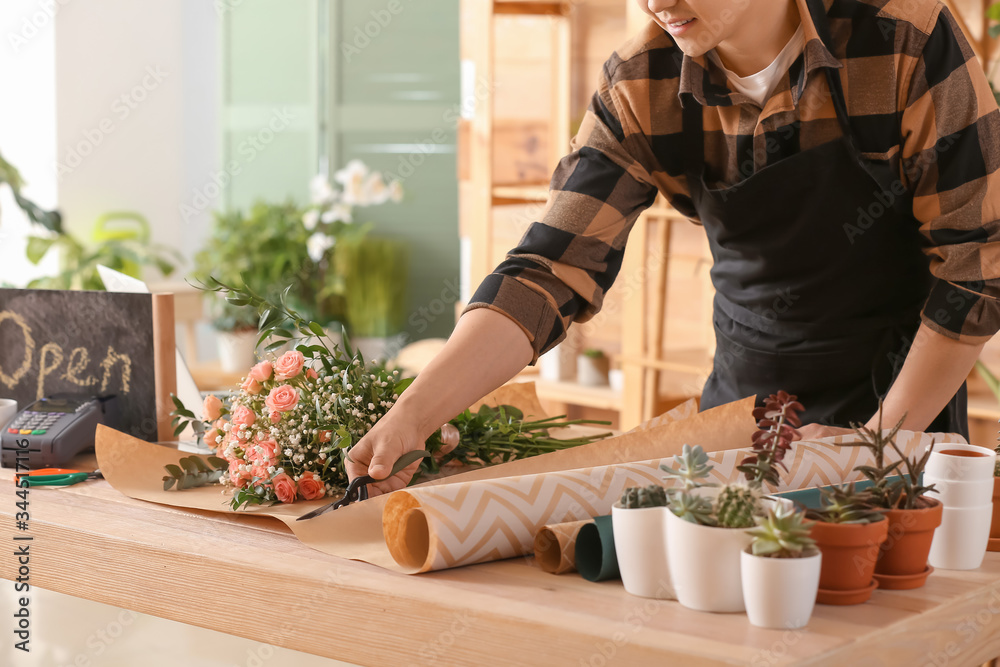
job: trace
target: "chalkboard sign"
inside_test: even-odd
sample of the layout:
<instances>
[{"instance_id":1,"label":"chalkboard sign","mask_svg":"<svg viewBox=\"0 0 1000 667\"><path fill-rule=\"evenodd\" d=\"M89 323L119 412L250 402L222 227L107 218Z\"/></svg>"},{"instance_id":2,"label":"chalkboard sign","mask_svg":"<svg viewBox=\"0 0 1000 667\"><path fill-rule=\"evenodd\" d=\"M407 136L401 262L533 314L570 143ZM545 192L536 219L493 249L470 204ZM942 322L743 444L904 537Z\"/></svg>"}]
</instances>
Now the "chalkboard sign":
<instances>
[{"instance_id":1,"label":"chalkboard sign","mask_svg":"<svg viewBox=\"0 0 1000 667\"><path fill-rule=\"evenodd\" d=\"M153 442L157 437L152 295L108 292L0 289L0 397L16 399L21 409L41 397L64 392L88 395L116 394L122 418L119 430Z\"/></svg>"}]
</instances>

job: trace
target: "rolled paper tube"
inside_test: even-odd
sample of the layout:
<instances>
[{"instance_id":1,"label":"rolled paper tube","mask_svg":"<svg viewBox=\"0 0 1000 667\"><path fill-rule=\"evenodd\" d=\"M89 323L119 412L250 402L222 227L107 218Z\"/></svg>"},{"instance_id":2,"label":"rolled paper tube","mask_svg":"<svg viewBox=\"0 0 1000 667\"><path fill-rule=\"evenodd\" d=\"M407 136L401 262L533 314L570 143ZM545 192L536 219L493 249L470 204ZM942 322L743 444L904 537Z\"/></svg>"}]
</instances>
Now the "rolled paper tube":
<instances>
[{"instance_id":1,"label":"rolled paper tube","mask_svg":"<svg viewBox=\"0 0 1000 667\"><path fill-rule=\"evenodd\" d=\"M577 568L582 577L593 582L619 578L620 574L616 554L611 515L595 517L593 522L585 525L581 528L577 537L575 552Z\"/></svg>"},{"instance_id":2,"label":"rolled paper tube","mask_svg":"<svg viewBox=\"0 0 1000 667\"><path fill-rule=\"evenodd\" d=\"M588 520L551 524L542 527L535 536L534 549L536 562L543 571L555 574L562 574L576 570L575 552L577 535L583 526L593 522Z\"/></svg>"}]
</instances>

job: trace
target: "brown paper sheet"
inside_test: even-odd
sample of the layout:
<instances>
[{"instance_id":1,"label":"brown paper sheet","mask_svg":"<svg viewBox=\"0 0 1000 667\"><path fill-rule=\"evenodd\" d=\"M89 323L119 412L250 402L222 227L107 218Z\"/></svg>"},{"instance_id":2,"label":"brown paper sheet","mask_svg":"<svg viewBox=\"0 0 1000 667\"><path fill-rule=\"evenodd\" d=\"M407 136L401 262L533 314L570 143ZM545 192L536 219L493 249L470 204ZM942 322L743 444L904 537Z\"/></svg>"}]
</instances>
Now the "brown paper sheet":
<instances>
[{"instance_id":1,"label":"brown paper sheet","mask_svg":"<svg viewBox=\"0 0 1000 667\"><path fill-rule=\"evenodd\" d=\"M410 490L440 485L554 471L634 460L642 460L668 454L679 447L666 446L666 429L675 429L671 442L701 444L708 450L744 445L755 426L751 414L753 401L748 399L626 437L622 436L584 446L500 465L471 471L413 486ZM383 508L391 494L353 504L308 521L296 522L297 517L328 502L323 500L245 509L239 513L273 517L285 523L299 539L313 548L345 558L362 560L391 570L413 572L419 569L402 567L393 560L383 537ZM177 507L232 513L218 485L181 491L162 491L163 465L176 462L183 454L176 449L148 443L104 427L99 427L96 440L98 464L111 486L131 497ZM486 397L484 401L514 405L529 415L542 416L532 382L505 386Z\"/></svg>"},{"instance_id":2,"label":"brown paper sheet","mask_svg":"<svg viewBox=\"0 0 1000 667\"><path fill-rule=\"evenodd\" d=\"M535 536L534 545L534 551L536 562L543 571L558 574L576 571L575 552L577 536L582 526L592 522L591 519L547 525L542 527Z\"/></svg>"}]
</instances>

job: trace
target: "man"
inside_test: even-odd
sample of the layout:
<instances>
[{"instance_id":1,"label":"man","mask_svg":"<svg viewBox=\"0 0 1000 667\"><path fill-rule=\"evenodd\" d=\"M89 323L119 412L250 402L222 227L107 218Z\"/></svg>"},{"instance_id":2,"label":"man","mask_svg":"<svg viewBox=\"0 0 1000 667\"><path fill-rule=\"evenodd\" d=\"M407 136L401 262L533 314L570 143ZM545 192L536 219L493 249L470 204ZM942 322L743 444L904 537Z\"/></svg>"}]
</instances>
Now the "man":
<instances>
[{"instance_id":1,"label":"man","mask_svg":"<svg viewBox=\"0 0 1000 667\"><path fill-rule=\"evenodd\" d=\"M401 453L418 447L440 424L505 381L562 339L570 322L592 318L618 272L628 231L639 213L662 191L675 208L704 226L714 257L716 361L702 397L702 408L756 394L760 398L781 389L797 394L806 408L804 438L837 434L855 420L874 426L880 397L888 425L906 416L905 429L967 432L964 381L986 341L1000 328L1000 115L981 69L949 11L935 0L638 0L653 21L609 59L580 131L554 174L545 214L478 290L445 348L383 419L351 451L348 473L383 478ZM374 485L373 494L403 487L410 472Z\"/></svg>"}]
</instances>

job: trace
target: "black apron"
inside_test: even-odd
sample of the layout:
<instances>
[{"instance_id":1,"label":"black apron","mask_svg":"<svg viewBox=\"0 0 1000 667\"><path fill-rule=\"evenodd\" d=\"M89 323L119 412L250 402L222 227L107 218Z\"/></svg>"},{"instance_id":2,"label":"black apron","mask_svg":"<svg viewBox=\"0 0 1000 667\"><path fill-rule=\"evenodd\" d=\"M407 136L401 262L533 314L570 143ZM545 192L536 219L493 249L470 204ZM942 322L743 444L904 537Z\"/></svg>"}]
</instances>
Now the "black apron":
<instances>
[{"instance_id":1,"label":"black apron","mask_svg":"<svg viewBox=\"0 0 1000 667\"><path fill-rule=\"evenodd\" d=\"M714 317L717 345L713 371L702 393L702 410L756 394L758 403L779 389L797 395L804 406L803 422L845 427L868 421L898 374L920 322L920 311L928 296L932 280L917 221L912 216L912 199L886 165L865 163L853 139L839 74L832 68L824 68L843 137L777 161L730 188L712 189L705 182L703 108L688 94L683 101L684 157L692 200L707 234L714 260L711 276L716 290ZM968 434L966 386L962 388L927 430ZM813 20L828 49L831 44L824 7L820 0L808 0Z\"/></svg>"}]
</instances>

